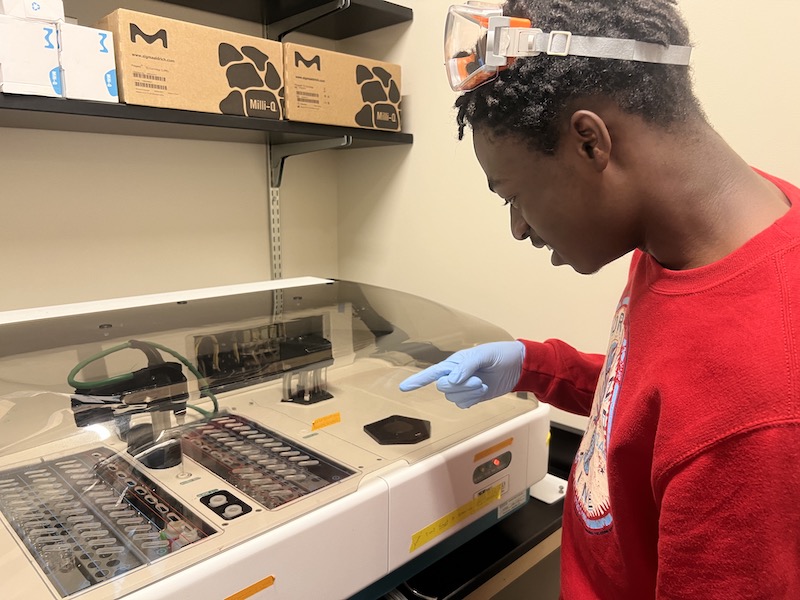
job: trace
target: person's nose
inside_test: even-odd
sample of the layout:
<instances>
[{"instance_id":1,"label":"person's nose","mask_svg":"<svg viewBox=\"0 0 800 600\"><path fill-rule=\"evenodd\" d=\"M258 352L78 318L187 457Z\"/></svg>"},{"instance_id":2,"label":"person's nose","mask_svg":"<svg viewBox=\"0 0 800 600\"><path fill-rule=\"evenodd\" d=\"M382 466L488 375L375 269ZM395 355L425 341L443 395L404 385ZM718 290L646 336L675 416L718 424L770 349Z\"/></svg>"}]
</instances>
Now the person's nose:
<instances>
[{"instance_id":1,"label":"person's nose","mask_svg":"<svg viewBox=\"0 0 800 600\"><path fill-rule=\"evenodd\" d=\"M514 238L521 241L529 238L531 234L530 226L528 224L518 211L514 207L510 207L510 224L511 232Z\"/></svg>"}]
</instances>

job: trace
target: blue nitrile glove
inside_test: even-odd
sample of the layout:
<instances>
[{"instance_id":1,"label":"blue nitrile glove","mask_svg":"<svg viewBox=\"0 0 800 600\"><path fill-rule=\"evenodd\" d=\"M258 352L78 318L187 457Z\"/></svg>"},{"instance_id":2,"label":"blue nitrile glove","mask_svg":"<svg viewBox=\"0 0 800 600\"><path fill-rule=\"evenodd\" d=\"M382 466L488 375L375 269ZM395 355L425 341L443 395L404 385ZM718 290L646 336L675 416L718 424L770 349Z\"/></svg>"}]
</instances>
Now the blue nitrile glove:
<instances>
[{"instance_id":1,"label":"blue nitrile glove","mask_svg":"<svg viewBox=\"0 0 800 600\"><path fill-rule=\"evenodd\" d=\"M445 394L446 398L461 408L467 408L477 403L503 395L513 390L520 379L525 352L525 347L519 340L510 342L492 342L456 352L445 360L405 379L398 388L404 392L418 389L435 381L437 389Z\"/></svg>"}]
</instances>

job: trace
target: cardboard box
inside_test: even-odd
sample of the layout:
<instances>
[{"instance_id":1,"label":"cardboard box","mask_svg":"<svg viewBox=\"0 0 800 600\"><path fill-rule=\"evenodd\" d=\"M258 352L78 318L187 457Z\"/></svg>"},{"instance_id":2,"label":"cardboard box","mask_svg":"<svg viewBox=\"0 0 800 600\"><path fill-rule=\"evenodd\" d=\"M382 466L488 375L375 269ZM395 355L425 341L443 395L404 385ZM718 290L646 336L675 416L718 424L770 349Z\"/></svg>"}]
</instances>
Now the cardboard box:
<instances>
[{"instance_id":1,"label":"cardboard box","mask_svg":"<svg viewBox=\"0 0 800 600\"><path fill-rule=\"evenodd\" d=\"M58 52L58 33L56 24L21 19L0 14L0 92L58 97L62 96L62 80Z\"/></svg>"},{"instance_id":2,"label":"cardboard box","mask_svg":"<svg viewBox=\"0 0 800 600\"><path fill-rule=\"evenodd\" d=\"M117 76L121 101L130 104L274 119L281 119L283 112L282 45L278 42L119 8L100 21L96 27L113 32L117 65Z\"/></svg>"},{"instance_id":3,"label":"cardboard box","mask_svg":"<svg viewBox=\"0 0 800 600\"><path fill-rule=\"evenodd\" d=\"M59 23L60 57L64 87L63 91L65 98L109 102L119 102L113 39L112 32L66 23Z\"/></svg>"},{"instance_id":4,"label":"cardboard box","mask_svg":"<svg viewBox=\"0 0 800 600\"><path fill-rule=\"evenodd\" d=\"M286 118L290 120L326 124L393 131L400 131L401 69L399 65L286 42L284 46L284 76L286 92Z\"/></svg>"},{"instance_id":5,"label":"cardboard box","mask_svg":"<svg viewBox=\"0 0 800 600\"><path fill-rule=\"evenodd\" d=\"M0 14L22 18L52 22L63 21L65 18L63 0L0 0Z\"/></svg>"}]
</instances>

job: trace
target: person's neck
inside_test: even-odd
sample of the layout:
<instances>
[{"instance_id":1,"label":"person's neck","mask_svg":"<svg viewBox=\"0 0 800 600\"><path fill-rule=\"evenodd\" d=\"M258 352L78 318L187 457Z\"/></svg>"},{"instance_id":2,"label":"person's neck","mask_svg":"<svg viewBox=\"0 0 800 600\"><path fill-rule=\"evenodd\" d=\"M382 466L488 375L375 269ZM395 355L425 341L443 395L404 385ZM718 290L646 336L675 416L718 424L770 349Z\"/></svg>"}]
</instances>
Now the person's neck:
<instances>
[{"instance_id":1,"label":"person's neck","mask_svg":"<svg viewBox=\"0 0 800 600\"><path fill-rule=\"evenodd\" d=\"M643 218L644 230L642 249L650 254L663 266L676 270L690 269L710 264L725 257L772 224L789 209L788 200L776 186L759 175L708 126L704 124L695 129L696 133L689 140L684 136L667 136L661 143L674 145L650 159L649 194ZM669 161L659 160L664 156L678 157Z\"/></svg>"}]
</instances>

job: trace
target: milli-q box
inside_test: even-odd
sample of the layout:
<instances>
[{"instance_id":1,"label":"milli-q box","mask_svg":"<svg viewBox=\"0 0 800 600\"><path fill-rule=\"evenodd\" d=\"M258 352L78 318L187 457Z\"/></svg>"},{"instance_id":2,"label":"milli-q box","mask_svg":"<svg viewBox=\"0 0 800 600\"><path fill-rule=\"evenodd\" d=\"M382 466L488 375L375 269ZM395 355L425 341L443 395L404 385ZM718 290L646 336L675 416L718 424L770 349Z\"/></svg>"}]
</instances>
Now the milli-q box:
<instances>
[{"instance_id":1,"label":"milli-q box","mask_svg":"<svg viewBox=\"0 0 800 600\"><path fill-rule=\"evenodd\" d=\"M125 103L148 106L274 119L281 119L283 113L282 46L279 42L119 8L102 19L96 26L114 33L120 100Z\"/></svg>"},{"instance_id":2,"label":"milli-q box","mask_svg":"<svg viewBox=\"0 0 800 600\"><path fill-rule=\"evenodd\" d=\"M287 120L392 131L401 131L401 69L399 65L357 56L287 42L284 46L284 74L286 94L286 116Z\"/></svg>"}]
</instances>

